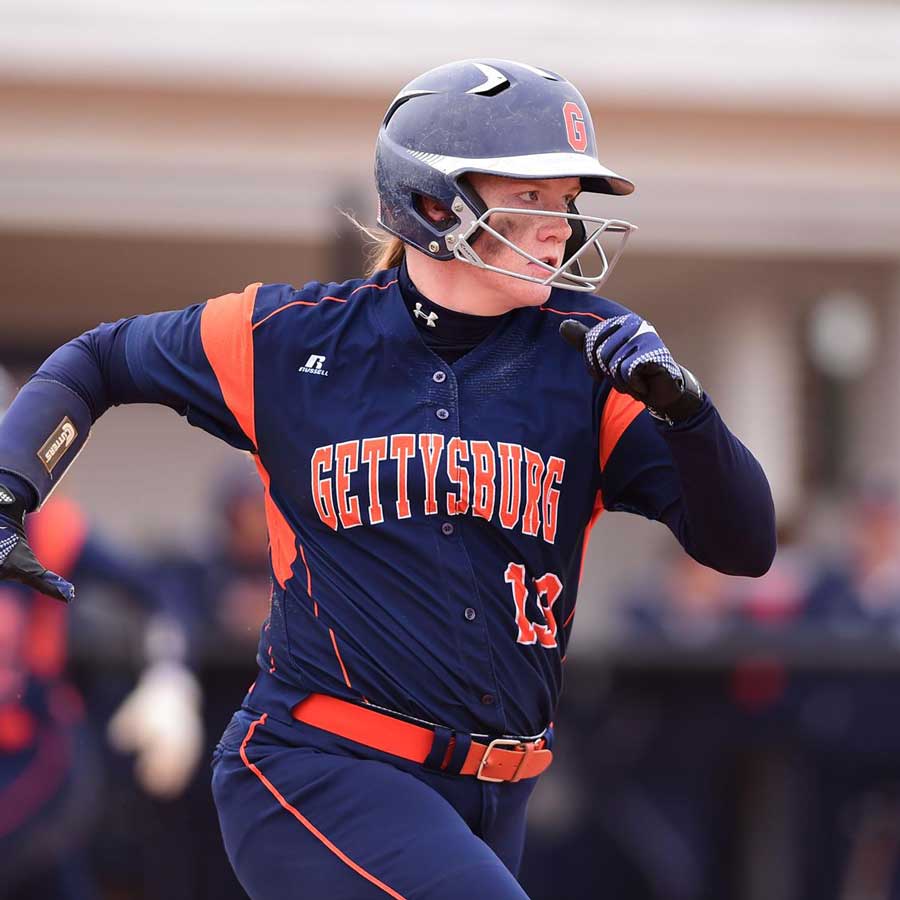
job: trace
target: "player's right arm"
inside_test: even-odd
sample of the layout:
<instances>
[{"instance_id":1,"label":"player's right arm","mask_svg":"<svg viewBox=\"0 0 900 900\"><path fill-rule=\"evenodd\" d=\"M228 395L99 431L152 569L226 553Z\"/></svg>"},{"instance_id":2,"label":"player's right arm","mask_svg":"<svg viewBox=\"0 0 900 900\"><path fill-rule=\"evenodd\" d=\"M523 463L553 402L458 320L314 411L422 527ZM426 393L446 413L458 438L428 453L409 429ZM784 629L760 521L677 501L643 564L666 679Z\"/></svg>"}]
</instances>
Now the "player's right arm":
<instances>
[{"instance_id":1,"label":"player's right arm","mask_svg":"<svg viewBox=\"0 0 900 900\"><path fill-rule=\"evenodd\" d=\"M41 566L28 545L23 527L25 514L41 506L82 449L94 421L112 406L127 403L154 403L167 405L195 425L241 449L255 451L252 386L253 371L252 326L257 284L240 293L227 295L182 310L135 317L92 329L56 350L21 389L0 423L0 579L14 579L66 602L72 600L75 591L68 582Z\"/></svg>"}]
</instances>

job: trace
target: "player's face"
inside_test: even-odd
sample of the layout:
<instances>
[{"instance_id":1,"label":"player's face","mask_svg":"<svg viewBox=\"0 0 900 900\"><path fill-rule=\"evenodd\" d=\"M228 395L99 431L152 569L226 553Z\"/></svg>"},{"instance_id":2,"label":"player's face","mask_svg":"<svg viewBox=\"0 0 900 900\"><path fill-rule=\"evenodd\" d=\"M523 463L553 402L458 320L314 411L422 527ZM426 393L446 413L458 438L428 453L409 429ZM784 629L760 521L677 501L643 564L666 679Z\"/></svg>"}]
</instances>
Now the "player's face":
<instances>
[{"instance_id":1,"label":"player's face","mask_svg":"<svg viewBox=\"0 0 900 900\"><path fill-rule=\"evenodd\" d=\"M544 210L565 213L580 191L580 180L576 178L522 180L472 173L468 179L488 208L501 207L529 210ZM569 221L562 217L523 215L512 213L494 213L487 222L508 240L533 256L555 266L563 260L566 242L572 233ZM542 279L548 276L548 270L529 261L489 233L483 232L476 240L474 248L486 264ZM481 271L485 285L498 288L508 297L511 307L539 305L545 303L552 289L548 286L529 282L496 273Z\"/></svg>"}]
</instances>

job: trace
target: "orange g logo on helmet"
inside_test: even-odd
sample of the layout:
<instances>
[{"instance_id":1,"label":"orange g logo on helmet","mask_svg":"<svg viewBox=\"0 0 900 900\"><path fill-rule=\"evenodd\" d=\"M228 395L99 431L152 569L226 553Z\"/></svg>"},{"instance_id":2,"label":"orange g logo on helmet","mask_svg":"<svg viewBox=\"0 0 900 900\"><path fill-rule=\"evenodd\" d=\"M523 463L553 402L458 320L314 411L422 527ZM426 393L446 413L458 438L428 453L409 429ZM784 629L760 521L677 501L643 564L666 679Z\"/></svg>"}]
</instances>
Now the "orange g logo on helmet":
<instances>
[{"instance_id":1,"label":"orange g logo on helmet","mask_svg":"<svg viewBox=\"0 0 900 900\"><path fill-rule=\"evenodd\" d=\"M574 101L568 101L563 106L563 113L567 134L567 138L570 145L576 152L585 152L588 143L588 139L584 115L579 106Z\"/></svg>"}]
</instances>

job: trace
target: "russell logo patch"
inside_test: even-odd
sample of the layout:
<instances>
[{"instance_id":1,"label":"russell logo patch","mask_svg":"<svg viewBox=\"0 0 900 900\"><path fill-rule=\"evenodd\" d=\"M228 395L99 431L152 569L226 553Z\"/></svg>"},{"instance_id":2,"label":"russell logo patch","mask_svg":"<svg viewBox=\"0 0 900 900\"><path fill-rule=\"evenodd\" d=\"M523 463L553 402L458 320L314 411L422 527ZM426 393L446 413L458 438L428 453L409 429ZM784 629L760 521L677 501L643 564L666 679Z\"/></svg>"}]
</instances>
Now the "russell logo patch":
<instances>
[{"instance_id":1,"label":"russell logo patch","mask_svg":"<svg viewBox=\"0 0 900 900\"><path fill-rule=\"evenodd\" d=\"M323 367L327 357L323 355L311 354L304 365L297 370L302 373L328 377L328 371Z\"/></svg>"}]
</instances>

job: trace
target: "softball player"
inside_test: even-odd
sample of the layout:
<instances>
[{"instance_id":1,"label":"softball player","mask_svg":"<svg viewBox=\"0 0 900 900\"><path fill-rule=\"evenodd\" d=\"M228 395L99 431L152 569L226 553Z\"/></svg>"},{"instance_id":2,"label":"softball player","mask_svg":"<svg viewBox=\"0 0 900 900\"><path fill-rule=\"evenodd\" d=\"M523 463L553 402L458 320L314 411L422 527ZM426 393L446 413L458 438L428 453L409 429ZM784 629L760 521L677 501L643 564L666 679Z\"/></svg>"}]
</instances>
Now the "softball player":
<instances>
[{"instance_id":1,"label":"softball player","mask_svg":"<svg viewBox=\"0 0 900 900\"><path fill-rule=\"evenodd\" d=\"M633 512L665 523L693 557L726 573L759 576L774 555L774 512L761 466L728 430L693 376L676 363L650 324L626 309L594 294L622 250L608 258L600 236L628 237L630 223L579 214L574 202L581 191L625 196L634 186L599 163L589 110L577 89L556 73L503 59L453 62L414 79L390 104L377 138L375 170L382 228L392 236L371 276L342 284L261 284L184 309L104 324L58 349L19 394L0 430L3 576L27 581L66 601L74 589L35 560L22 536L21 515L41 504L83 445L92 422L113 403L154 402L169 405L192 423L253 454L265 490L272 578L271 612L261 631L258 678L215 750L213 784L225 845L239 879L252 898L523 898L515 874L522 859L527 799L552 757L552 727L590 525L607 509ZM600 255L600 274L584 275L579 262L592 251Z\"/></svg>"}]
</instances>

